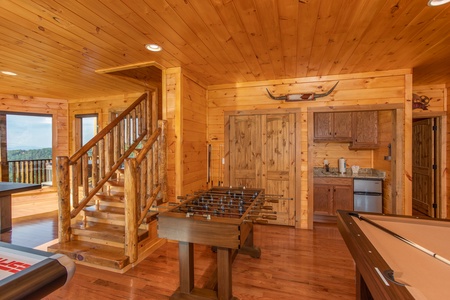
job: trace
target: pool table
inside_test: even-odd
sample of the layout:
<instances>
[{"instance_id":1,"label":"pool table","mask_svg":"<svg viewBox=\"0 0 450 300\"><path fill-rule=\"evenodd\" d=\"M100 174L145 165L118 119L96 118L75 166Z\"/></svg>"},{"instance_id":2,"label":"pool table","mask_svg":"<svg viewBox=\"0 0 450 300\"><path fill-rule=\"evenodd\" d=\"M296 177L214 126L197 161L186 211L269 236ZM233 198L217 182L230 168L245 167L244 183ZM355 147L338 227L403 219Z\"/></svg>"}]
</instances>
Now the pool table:
<instances>
[{"instance_id":1,"label":"pool table","mask_svg":"<svg viewBox=\"0 0 450 300\"><path fill-rule=\"evenodd\" d=\"M356 287L357 299L450 299L450 266L446 260L450 260L450 221L444 220L391 215L338 211L338 228L355 262L356 268ZM436 254L438 258L425 252L420 247L430 250L432 254Z\"/></svg>"}]
</instances>

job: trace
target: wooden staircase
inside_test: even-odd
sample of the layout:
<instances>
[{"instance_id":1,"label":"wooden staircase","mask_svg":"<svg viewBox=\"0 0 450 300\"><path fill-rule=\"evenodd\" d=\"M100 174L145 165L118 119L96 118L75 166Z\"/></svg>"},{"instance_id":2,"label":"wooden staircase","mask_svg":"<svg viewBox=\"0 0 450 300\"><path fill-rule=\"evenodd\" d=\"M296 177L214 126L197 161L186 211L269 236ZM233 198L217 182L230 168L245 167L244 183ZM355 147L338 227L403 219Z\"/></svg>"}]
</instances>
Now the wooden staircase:
<instances>
[{"instance_id":1,"label":"wooden staircase","mask_svg":"<svg viewBox=\"0 0 450 300\"><path fill-rule=\"evenodd\" d=\"M165 181L165 121L151 122L155 114L148 113L157 106L150 104L150 94L144 94L109 125L70 158L57 157L57 175L59 206L59 223L58 243L48 247L48 251L65 254L79 263L99 268L123 273L139 262L166 241L157 237L157 209L151 209L166 202ZM154 130L144 129L144 124Z\"/></svg>"}]
</instances>

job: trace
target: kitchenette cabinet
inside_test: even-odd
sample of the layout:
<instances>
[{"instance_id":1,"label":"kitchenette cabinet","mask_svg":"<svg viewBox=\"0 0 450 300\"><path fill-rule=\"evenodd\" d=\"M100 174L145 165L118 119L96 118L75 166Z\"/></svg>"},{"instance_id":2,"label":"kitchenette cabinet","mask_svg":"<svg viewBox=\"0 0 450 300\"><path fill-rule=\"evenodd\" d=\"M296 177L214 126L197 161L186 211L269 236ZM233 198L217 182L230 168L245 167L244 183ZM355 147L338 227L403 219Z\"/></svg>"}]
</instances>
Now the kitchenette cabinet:
<instances>
[{"instance_id":1,"label":"kitchenette cabinet","mask_svg":"<svg viewBox=\"0 0 450 300\"><path fill-rule=\"evenodd\" d=\"M369 150L379 148L378 137L378 111L356 111L354 112L320 112L314 113L314 142L318 143L323 142L350 143L349 148L351 150Z\"/></svg>"},{"instance_id":2,"label":"kitchenette cabinet","mask_svg":"<svg viewBox=\"0 0 450 300\"><path fill-rule=\"evenodd\" d=\"M331 216L335 216L337 210L353 210L353 178L314 178L314 215Z\"/></svg>"},{"instance_id":3,"label":"kitchenette cabinet","mask_svg":"<svg viewBox=\"0 0 450 300\"><path fill-rule=\"evenodd\" d=\"M372 149L376 149L379 147L378 140L378 111L362 111L360 112L352 112L352 143L349 147L349 149L354 150Z\"/></svg>"},{"instance_id":4,"label":"kitchenette cabinet","mask_svg":"<svg viewBox=\"0 0 450 300\"><path fill-rule=\"evenodd\" d=\"M351 112L336 112L330 113L328 112L324 113L320 112L314 114L314 142L352 142L352 121Z\"/></svg>"}]
</instances>

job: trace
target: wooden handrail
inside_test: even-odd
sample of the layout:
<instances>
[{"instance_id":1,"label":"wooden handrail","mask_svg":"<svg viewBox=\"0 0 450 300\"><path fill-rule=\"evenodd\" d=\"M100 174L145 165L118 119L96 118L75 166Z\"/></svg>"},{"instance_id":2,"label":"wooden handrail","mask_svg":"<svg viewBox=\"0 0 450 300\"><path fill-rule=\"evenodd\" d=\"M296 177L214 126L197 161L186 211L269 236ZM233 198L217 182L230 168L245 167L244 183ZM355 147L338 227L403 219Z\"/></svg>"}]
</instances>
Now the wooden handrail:
<instances>
[{"instance_id":1,"label":"wooden handrail","mask_svg":"<svg viewBox=\"0 0 450 300\"><path fill-rule=\"evenodd\" d=\"M76 208L71 211L71 219L77 216L79 212L83 209L92 198L103 186L118 169L122 164L127 157L133 152L136 147L142 140L145 136L146 130L145 133L140 136L124 154L117 161L111 168L111 170L105 174L104 178L98 182L98 183L88 194L85 198Z\"/></svg>"},{"instance_id":2,"label":"wooden handrail","mask_svg":"<svg viewBox=\"0 0 450 300\"><path fill-rule=\"evenodd\" d=\"M108 133L116 126L120 123L122 119L126 116L143 100L147 97L147 93L144 93L129 107L118 116L109 124L104 128L93 138L71 156L70 160L70 164L74 164L78 160L86 153L97 143L105 137L107 133Z\"/></svg>"},{"instance_id":3,"label":"wooden handrail","mask_svg":"<svg viewBox=\"0 0 450 300\"><path fill-rule=\"evenodd\" d=\"M157 128L157 130L152 134L139 153L136 157L137 164L140 164L145 157L148 152L153 146L153 145L157 140L157 139L161 133L161 128Z\"/></svg>"}]
</instances>

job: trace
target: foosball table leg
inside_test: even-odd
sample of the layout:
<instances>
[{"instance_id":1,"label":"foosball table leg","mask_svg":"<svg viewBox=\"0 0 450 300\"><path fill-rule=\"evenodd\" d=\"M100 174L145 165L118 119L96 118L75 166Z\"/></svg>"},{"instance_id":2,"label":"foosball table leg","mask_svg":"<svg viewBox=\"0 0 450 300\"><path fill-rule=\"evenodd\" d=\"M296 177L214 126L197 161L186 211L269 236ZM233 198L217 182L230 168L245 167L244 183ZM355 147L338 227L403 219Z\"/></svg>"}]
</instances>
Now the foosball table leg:
<instances>
[{"instance_id":1,"label":"foosball table leg","mask_svg":"<svg viewBox=\"0 0 450 300\"><path fill-rule=\"evenodd\" d=\"M260 258L261 254L261 251L259 247L255 247L253 241L254 226L249 233L247 238L243 245L239 251L240 254L243 254L251 256L253 258Z\"/></svg>"},{"instance_id":2,"label":"foosball table leg","mask_svg":"<svg viewBox=\"0 0 450 300\"><path fill-rule=\"evenodd\" d=\"M217 280L218 284L217 289L218 289L217 294L219 300L226 300L233 299L232 292L232 253L231 249L219 247L217 247Z\"/></svg>"},{"instance_id":3,"label":"foosball table leg","mask_svg":"<svg viewBox=\"0 0 450 300\"><path fill-rule=\"evenodd\" d=\"M179 292L189 294L193 290L194 286L194 256L193 245L192 243L179 241L179 253L180 287Z\"/></svg>"}]
</instances>

